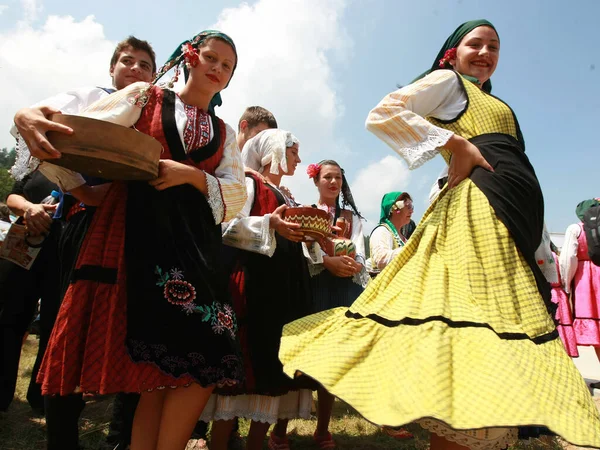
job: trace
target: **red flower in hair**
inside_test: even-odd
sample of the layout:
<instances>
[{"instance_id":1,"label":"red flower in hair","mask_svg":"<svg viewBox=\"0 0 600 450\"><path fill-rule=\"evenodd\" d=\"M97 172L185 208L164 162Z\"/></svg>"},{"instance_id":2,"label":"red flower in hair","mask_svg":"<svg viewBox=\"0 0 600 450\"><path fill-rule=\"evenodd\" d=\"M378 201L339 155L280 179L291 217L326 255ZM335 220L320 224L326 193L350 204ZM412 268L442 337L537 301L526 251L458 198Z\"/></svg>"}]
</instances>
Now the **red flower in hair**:
<instances>
[{"instance_id":1,"label":"red flower in hair","mask_svg":"<svg viewBox=\"0 0 600 450\"><path fill-rule=\"evenodd\" d=\"M445 53L442 59L439 60L439 67L441 68L445 68L447 62L448 63L451 59L456 59L457 55L457 50L455 46L454 48L448 49Z\"/></svg>"},{"instance_id":2,"label":"red flower in hair","mask_svg":"<svg viewBox=\"0 0 600 450\"><path fill-rule=\"evenodd\" d=\"M310 164L307 168L307 170L306 171L309 177L310 178L314 178L319 174L321 167L321 165L317 164Z\"/></svg>"},{"instance_id":3,"label":"red flower in hair","mask_svg":"<svg viewBox=\"0 0 600 450\"><path fill-rule=\"evenodd\" d=\"M182 50L186 63L192 67L196 67L199 62L199 56L198 52L190 43L182 44Z\"/></svg>"}]
</instances>

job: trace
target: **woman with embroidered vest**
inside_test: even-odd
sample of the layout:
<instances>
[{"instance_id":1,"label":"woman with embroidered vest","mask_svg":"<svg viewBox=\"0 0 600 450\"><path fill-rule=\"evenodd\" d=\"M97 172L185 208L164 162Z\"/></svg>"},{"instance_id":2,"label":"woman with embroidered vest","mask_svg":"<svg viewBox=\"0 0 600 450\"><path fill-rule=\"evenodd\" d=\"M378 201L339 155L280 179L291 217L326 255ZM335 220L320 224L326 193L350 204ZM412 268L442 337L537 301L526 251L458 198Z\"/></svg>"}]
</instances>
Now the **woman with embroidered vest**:
<instances>
[{"instance_id":1,"label":"woman with embroidered vest","mask_svg":"<svg viewBox=\"0 0 600 450\"><path fill-rule=\"evenodd\" d=\"M576 209L576 214L580 221L579 223L570 225L565 232L565 238L560 257L560 271L562 275L565 291L572 296L573 316L573 327L577 344L583 346L593 346L597 356L600 361L600 267L594 264L589 257L587 239L583 224L584 215L590 207L600 205L599 199L591 199L581 202ZM595 383L594 387L600 388L600 383Z\"/></svg>"},{"instance_id":2,"label":"woman with embroidered vest","mask_svg":"<svg viewBox=\"0 0 600 450\"><path fill-rule=\"evenodd\" d=\"M252 420L246 446L249 450L262 449L264 439L270 425L277 422L269 440L269 448L283 449L287 444L286 429L288 420L299 417L310 418L312 391L299 389L299 383L286 376L278 358L279 340L284 324L310 313L310 290L308 270L300 242L304 236L297 224L285 221L282 217L286 208L296 203L279 184L283 176L292 176L301 160L299 156L299 141L290 132L278 129L270 129L261 132L245 144L242 154L243 163L248 170L246 177L248 196L245 206L235 219L223 225L223 241L229 250L236 249L234 266L230 280L235 310L240 326L240 337L246 375L245 383L233 389L225 389L212 396L201 418L204 422L213 421L210 449L226 450L234 416Z\"/></svg>"},{"instance_id":3,"label":"woman with embroidered vest","mask_svg":"<svg viewBox=\"0 0 600 450\"><path fill-rule=\"evenodd\" d=\"M366 127L399 153L413 169L440 153L449 164L448 184L430 206L403 250L369 286L350 308L327 311L292 323L285 328L279 355L289 376L300 372L316 379L333 394L349 403L371 422L397 427L415 420L432 432L431 448L502 448L515 441L517 426L544 425L567 441L584 446L600 446L600 417L583 379L564 350L554 323L550 289L533 256L541 240L543 225L543 198L536 175L524 151L524 144L515 113L503 102L492 95L490 78L498 62L500 43L494 26L486 20L463 23L446 41L429 72L408 85L386 96L369 114Z\"/></svg>"},{"instance_id":4,"label":"woman with embroidered vest","mask_svg":"<svg viewBox=\"0 0 600 450\"><path fill-rule=\"evenodd\" d=\"M66 294L38 377L44 394L138 392L142 394L134 420L131 449L183 449L204 406L215 386L238 384L243 377L243 366L236 338L236 322L230 302L221 260L221 222L230 220L240 211L246 200L242 165L233 130L211 112L211 102L219 100L218 93L228 85L237 63L236 47L228 36L216 31L205 31L179 46L159 72L156 81L171 68L185 64L186 84L179 93L147 83L135 83L88 107L84 115L130 126L155 138L163 145L158 178L149 182L114 182L97 210L80 251L71 284Z\"/></svg>"},{"instance_id":5,"label":"woman with embroidered vest","mask_svg":"<svg viewBox=\"0 0 600 450\"><path fill-rule=\"evenodd\" d=\"M379 225L375 227L371 233L369 241L370 253L370 257L367 261L366 266L371 276L375 276L397 256L405 245L407 239L402 232L403 228L411 222L411 217L414 210L412 199L408 193L404 192L391 192L386 194L382 197L380 218Z\"/></svg>"}]
</instances>

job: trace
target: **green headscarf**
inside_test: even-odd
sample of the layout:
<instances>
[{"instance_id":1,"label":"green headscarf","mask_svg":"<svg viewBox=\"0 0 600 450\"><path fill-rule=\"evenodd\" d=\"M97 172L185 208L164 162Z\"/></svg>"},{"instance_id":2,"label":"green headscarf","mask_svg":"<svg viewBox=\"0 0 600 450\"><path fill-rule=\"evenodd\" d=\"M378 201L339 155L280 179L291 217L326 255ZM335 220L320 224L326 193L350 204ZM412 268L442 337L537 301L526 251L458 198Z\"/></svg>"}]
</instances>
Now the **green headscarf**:
<instances>
[{"instance_id":1,"label":"green headscarf","mask_svg":"<svg viewBox=\"0 0 600 450\"><path fill-rule=\"evenodd\" d=\"M399 196L403 194L403 192L399 191L397 192L390 192L386 194L382 197L381 203L380 218L379 222L383 224L385 220L389 218L391 211L392 206L394 205L397 200Z\"/></svg>"},{"instance_id":2,"label":"green headscarf","mask_svg":"<svg viewBox=\"0 0 600 450\"><path fill-rule=\"evenodd\" d=\"M232 48L236 56L236 60L232 70L231 79L237 66L237 59L238 59L236 47L232 39L226 34L216 30L204 30L188 40L183 41L175 50L159 70L153 83L155 84L160 78L172 68L180 64L184 60L182 47L187 44L191 44L194 48L198 49L201 44L208 38L218 38L228 43ZM211 101L209 109L222 105L222 101L220 93L216 93ZM187 81L187 69L184 65L185 77ZM225 86L227 87L229 83Z\"/></svg>"},{"instance_id":3,"label":"green headscarf","mask_svg":"<svg viewBox=\"0 0 600 450\"><path fill-rule=\"evenodd\" d=\"M424 77L435 70L440 69L439 64L447 50L457 47L464 36L466 35L476 28L483 26L491 27L497 34L497 31L493 25L488 21L484 19L474 20L466 22L461 25L449 36L440 50L430 69L420 75L411 82L414 82ZM490 93L492 89L492 84L490 80L487 80L482 87L483 91ZM473 77L463 75L464 77L477 84L479 84L479 80Z\"/></svg>"},{"instance_id":4,"label":"green headscarf","mask_svg":"<svg viewBox=\"0 0 600 450\"><path fill-rule=\"evenodd\" d=\"M379 223L388 229L392 233L395 240L398 246L403 246L404 242L400 236L399 232L393 224L389 219L392 207L403 192L399 191L397 192L390 192L386 194L382 197L381 204L380 219Z\"/></svg>"},{"instance_id":5,"label":"green headscarf","mask_svg":"<svg viewBox=\"0 0 600 450\"><path fill-rule=\"evenodd\" d=\"M584 216L588 209L591 207L595 206L600 205L600 202L596 199L589 199L581 202L577 205L576 210L576 214L580 221L583 221Z\"/></svg>"}]
</instances>

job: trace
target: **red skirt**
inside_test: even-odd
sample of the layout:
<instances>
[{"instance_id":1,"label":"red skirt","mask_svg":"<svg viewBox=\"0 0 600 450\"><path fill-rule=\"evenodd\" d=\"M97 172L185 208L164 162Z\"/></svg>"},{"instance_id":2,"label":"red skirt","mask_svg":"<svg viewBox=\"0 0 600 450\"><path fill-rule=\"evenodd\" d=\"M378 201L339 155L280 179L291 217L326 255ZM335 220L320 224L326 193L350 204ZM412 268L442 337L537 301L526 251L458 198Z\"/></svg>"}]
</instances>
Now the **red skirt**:
<instances>
[{"instance_id":1,"label":"red skirt","mask_svg":"<svg viewBox=\"0 0 600 450\"><path fill-rule=\"evenodd\" d=\"M162 371L152 363L134 363L128 353L126 346L127 324L127 294L124 243L127 189L125 184L115 182L96 213L80 252L80 256L75 268L75 273L84 273L91 268L103 267L97 276L110 278L114 274L117 278L110 282L79 279L70 285L62 303L37 380L41 384L43 395L65 395L77 392L108 394L120 392L141 392L166 387L177 387L191 384L195 380L192 376L186 375L176 378Z\"/></svg>"}]
</instances>

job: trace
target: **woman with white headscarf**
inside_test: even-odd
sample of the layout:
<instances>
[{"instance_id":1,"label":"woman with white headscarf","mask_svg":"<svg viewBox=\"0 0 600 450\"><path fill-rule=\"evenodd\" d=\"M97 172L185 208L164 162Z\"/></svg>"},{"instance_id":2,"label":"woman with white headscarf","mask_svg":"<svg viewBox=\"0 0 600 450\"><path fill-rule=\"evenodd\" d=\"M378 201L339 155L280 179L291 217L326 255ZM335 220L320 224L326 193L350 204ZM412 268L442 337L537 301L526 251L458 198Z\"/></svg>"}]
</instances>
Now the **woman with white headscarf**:
<instances>
[{"instance_id":1,"label":"woman with white headscarf","mask_svg":"<svg viewBox=\"0 0 600 450\"><path fill-rule=\"evenodd\" d=\"M287 444L286 431L288 419L300 417L309 418L312 398L310 390L300 390L300 384L284 375L278 356L279 342L284 324L308 314L311 300L308 268L299 242L304 238L297 225L286 221L281 217L286 208L295 204L289 194L280 189L280 182L283 175L291 176L300 162L298 141L290 132L271 128L260 133L246 143L241 156L247 169L246 180L248 199L244 207L237 217L223 226L223 243L236 249L230 283L238 323L247 383L233 389L216 389L200 420L214 421L210 449L215 450L226 450L234 416L252 420L246 449L261 449L270 424L277 422L269 440L269 448L285 449Z\"/></svg>"}]
</instances>

